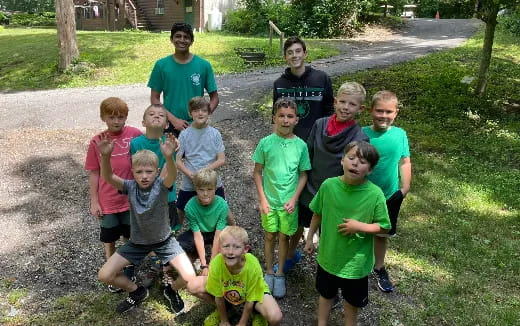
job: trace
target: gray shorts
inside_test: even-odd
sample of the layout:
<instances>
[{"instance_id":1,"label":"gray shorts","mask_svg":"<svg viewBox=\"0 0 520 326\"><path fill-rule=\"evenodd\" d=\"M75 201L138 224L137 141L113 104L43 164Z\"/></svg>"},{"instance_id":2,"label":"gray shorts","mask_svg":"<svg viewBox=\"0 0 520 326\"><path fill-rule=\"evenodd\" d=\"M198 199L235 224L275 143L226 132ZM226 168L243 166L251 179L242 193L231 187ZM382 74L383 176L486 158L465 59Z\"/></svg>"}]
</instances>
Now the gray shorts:
<instances>
[{"instance_id":1,"label":"gray shorts","mask_svg":"<svg viewBox=\"0 0 520 326\"><path fill-rule=\"evenodd\" d=\"M173 235L170 235L169 238L159 243L150 245L145 245L135 244L130 241L128 241L122 246L118 248L117 253L135 265L139 265L140 262L152 251L156 253L156 254L163 263L166 264L180 254L184 254L184 251L179 244Z\"/></svg>"}]
</instances>

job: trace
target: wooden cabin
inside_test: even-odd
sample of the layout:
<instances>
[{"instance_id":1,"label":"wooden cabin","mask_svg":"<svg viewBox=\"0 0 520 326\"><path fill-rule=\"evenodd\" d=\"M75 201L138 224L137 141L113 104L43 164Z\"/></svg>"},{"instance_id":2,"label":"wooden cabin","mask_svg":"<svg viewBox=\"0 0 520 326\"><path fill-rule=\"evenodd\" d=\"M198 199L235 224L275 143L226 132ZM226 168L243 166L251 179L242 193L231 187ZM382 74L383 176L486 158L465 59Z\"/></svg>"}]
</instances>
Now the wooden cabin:
<instances>
[{"instance_id":1,"label":"wooden cabin","mask_svg":"<svg viewBox=\"0 0 520 326\"><path fill-rule=\"evenodd\" d=\"M191 24L194 29L201 31L206 28L208 21L208 13L216 8L222 12L224 12L232 8L236 7L236 0L73 0L75 5L76 17L76 25L78 30L102 30L115 31L135 28L156 31L170 30L173 22L185 22Z\"/></svg>"}]
</instances>

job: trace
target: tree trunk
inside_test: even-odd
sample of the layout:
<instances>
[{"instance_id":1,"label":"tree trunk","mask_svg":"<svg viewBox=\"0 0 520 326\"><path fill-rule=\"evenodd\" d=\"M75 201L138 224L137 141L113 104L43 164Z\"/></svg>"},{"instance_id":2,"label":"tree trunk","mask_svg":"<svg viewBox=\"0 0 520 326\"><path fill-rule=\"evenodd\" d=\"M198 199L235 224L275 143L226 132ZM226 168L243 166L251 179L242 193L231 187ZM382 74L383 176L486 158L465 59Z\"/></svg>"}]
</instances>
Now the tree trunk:
<instances>
[{"instance_id":1,"label":"tree trunk","mask_svg":"<svg viewBox=\"0 0 520 326\"><path fill-rule=\"evenodd\" d=\"M72 0L56 0L56 20L58 36L58 46L59 50L58 71L64 71L75 59L79 57L79 52L76 40L76 28L74 4Z\"/></svg>"},{"instance_id":2,"label":"tree trunk","mask_svg":"<svg viewBox=\"0 0 520 326\"><path fill-rule=\"evenodd\" d=\"M487 13L485 20L486 24L484 40L482 53L482 57L480 62L478 79L477 84L475 91L475 95L483 95L486 89L487 78L489 73L489 69L491 58L492 50L494 39L494 35L497 23L497 16L499 8L498 4L494 4Z\"/></svg>"}]
</instances>

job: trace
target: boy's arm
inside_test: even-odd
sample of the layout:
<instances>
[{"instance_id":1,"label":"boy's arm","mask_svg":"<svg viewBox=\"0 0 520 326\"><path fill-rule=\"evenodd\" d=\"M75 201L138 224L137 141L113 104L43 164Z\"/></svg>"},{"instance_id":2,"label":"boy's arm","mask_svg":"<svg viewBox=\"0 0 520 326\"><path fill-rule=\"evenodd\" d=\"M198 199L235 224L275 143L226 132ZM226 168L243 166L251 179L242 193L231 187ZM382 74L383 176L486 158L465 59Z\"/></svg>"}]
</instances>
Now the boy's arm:
<instances>
[{"instance_id":1,"label":"boy's arm","mask_svg":"<svg viewBox=\"0 0 520 326\"><path fill-rule=\"evenodd\" d=\"M270 207L264 192L262 175L263 165L258 163L255 163L255 165L253 175L255 184L259 199L260 206L260 210L261 214L268 214L270 210Z\"/></svg>"},{"instance_id":2,"label":"boy's arm","mask_svg":"<svg viewBox=\"0 0 520 326\"><path fill-rule=\"evenodd\" d=\"M223 152L219 152L221 153L217 153L217 160L207 166L207 168L209 168L213 170L215 170L225 164L225 153Z\"/></svg>"},{"instance_id":3,"label":"boy's arm","mask_svg":"<svg viewBox=\"0 0 520 326\"><path fill-rule=\"evenodd\" d=\"M204 240L201 232L200 231L196 231L194 232L193 232L195 247L200 260L201 266L205 266L207 267L202 270L203 274L201 275L207 276L208 270L207 266L205 248L204 244Z\"/></svg>"},{"instance_id":4,"label":"boy's arm","mask_svg":"<svg viewBox=\"0 0 520 326\"><path fill-rule=\"evenodd\" d=\"M308 232L304 250L309 254L311 254L314 250L315 249L313 241L314 234L315 234L321 224L322 216L315 213L314 213L312 217L311 223L309 228L309 232Z\"/></svg>"},{"instance_id":5,"label":"boy's arm","mask_svg":"<svg viewBox=\"0 0 520 326\"><path fill-rule=\"evenodd\" d=\"M101 219L103 215L101 209L99 202L98 191L100 172L99 170L90 170L89 173L89 184L90 206L90 213L98 219Z\"/></svg>"},{"instance_id":6,"label":"boy's arm","mask_svg":"<svg viewBox=\"0 0 520 326\"><path fill-rule=\"evenodd\" d=\"M120 191L123 190L124 180L113 173L110 160L114 145L112 140L111 142L107 134L102 134L98 143L98 150L101 155L100 168L101 166L101 176L105 181L113 186Z\"/></svg>"},{"instance_id":7,"label":"boy's arm","mask_svg":"<svg viewBox=\"0 0 520 326\"><path fill-rule=\"evenodd\" d=\"M227 326L227 325L231 326L228 319L226 307L225 303L225 299L222 297L215 297L215 301L220 317L220 326Z\"/></svg>"},{"instance_id":8,"label":"boy's arm","mask_svg":"<svg viewBox=\"0 0 520 326\"><path fill-rule=\"evenodd\" d=\"M345 218L342 220L345 222L338 225L338 232L344 236L351 234L354 234L360 232L370 234L375 234L386 233L390 230L382 229L378 223L373 223L369 224L361 222L357 220Z\"/></svg>"},{"instance_id":9,"label":"boy's arm","mask_svg":"<svg viewBox=\"0 0 520 326\"><path fill-rule=\"evenodd\" d=\"M176 158L176 165L178 169L179 170L185 175L191 179L193 177L194 173L195 172L190 171L185 165L182 158L182 153L178 152Z\"/></svg>"},{"instance_id":10,"label":"boy's arm","mask_svg":"<svg viewBox=\"0 0 520 326\"><path fill-rule=\"evenodd\" d=\"M288 202L284 204L284 208L288 213L292 213L293 212L299 197L307 181L307 175L306 171L300 171L299 178L296 190L294 194L289 200Z\"/></svg>"},{"instance_id":11,"label":"boy's arm","mask_svg":"<svg viewBox=\"0 0 520 326\"><path fill-rule=\"evenodd\" d=\"M212 248L211 252L210 261L212 261L215 256L219 253L220 249L220 240L219 242L220 233L223 231L219 230L216 230L214 236L213 245L212 243Z\"/></svg>"},{"instance_id":12,"label":"boy's arm","mask_svg":"<svg viewBox=\"0 0 520 326\"><path fill-rule=\"evenodd\" d=\"M210 102L209 105L210 113L213 113L216 109L219 103L219 99L218 92L216 91L209 93Z\"/></svg>"},{"instance_id":13,"label":"boy's arm","mask_svg":"<svg viewBox=\"0 0 520 326\"><path fill-rule=\"evenodd\" d=\"M254 303L252 302L246 302L244 306L242 314L237 326L246 326L253 310Z\"/></svg>"},{"instance_id":14,"label":"boy's arm","mask_svg":"<svg viewBox=\"0 0 520 326\"><path fill-rule=\"evenodd\" d=\"M400 172L401 190L403 197L406 196L410 189L412 174L412 166L410 157L406 157L400 160Z\"/></svg>"},{"instance_id":15,"label":"boy's arm","mask_svg":"<svg viewBox=\"0 0 520 326\"><path fill-rule=\"evenodd\" d=\"M166 175L163 181L163 183L166 188L170 188L174 183L177 176L177 170L175 162L173 161L173 157L175 145L175 138L172 134L168 134L166 140L160 143L160 149L162 154L166 161L165 167L166 169Z\"/></svg>"}]
</instances>

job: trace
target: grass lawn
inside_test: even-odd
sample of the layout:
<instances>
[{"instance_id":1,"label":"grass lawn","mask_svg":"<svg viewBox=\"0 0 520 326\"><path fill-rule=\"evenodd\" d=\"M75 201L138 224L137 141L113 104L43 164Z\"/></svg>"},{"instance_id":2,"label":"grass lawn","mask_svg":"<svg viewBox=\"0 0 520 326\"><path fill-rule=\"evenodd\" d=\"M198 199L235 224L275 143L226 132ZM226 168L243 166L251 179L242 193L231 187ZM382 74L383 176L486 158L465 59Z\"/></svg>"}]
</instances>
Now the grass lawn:
<instances>
[{"instance_id":1,"label":"grass lawn","mask_svg":"<svg viewBox=\"0 0 520 326\"><path fill-rule=\"evenodd\" d=\"M74 73L57 74L56 70L58 57L56 29L40 29L2 28L0 34L0 90L14 90L41 89L141 83L146 82L156 60L172 53L173 47L169 41L169 33L129 32L104 32L78 31L77 37L80 54L79 61L87 63L82 70ZM191 49L195 53L210 61L216 74L243 71L249 69L233 50L237 47L251 47L262 48L267 55L266 65L282 65L283 61L278 51L278 42L274 41L270 48L268 38L231 36L219 33L195 33L195 42ZM327 45L311 46L319 41L310 40L310 60L338 54L338 50Z\"/></svg>"}]
</instances>

